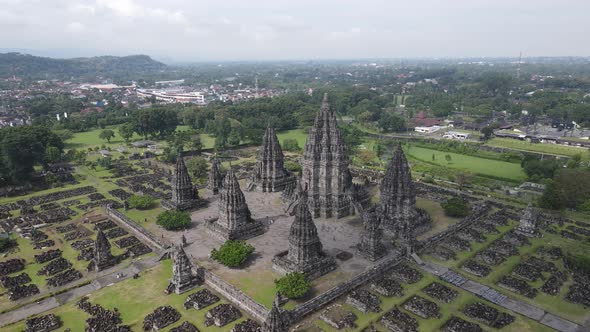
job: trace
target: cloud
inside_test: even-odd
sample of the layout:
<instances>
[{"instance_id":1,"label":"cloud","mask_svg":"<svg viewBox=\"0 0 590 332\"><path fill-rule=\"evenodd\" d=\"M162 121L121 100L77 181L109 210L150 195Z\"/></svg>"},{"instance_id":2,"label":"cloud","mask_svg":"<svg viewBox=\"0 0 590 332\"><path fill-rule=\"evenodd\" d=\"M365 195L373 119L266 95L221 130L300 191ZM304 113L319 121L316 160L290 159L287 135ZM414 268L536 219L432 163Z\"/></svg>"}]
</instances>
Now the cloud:
<instances>
[{"instance_id":1,"label":"cloud","mask_svg":"<svg viewBox=\"0 0 590 332\"><path fill-rule=\"evenodd\" d=\"M563 0L559 2L548 0L527 1L495 0L455 0L451 1L429 0L401 1L381 0L280 0L226 0L222 1L156 0L0 0L0 45L7 48L77 49L91 41L93 45L100 45L103 53L119 55L142 53L181 60L292 59L378 57L453 56L515 56L521 51L526 55L590 55L590 46L585 35L590 29L590 21L585 18L590 9L590 0Z\"/></svg>"}]
</instances>

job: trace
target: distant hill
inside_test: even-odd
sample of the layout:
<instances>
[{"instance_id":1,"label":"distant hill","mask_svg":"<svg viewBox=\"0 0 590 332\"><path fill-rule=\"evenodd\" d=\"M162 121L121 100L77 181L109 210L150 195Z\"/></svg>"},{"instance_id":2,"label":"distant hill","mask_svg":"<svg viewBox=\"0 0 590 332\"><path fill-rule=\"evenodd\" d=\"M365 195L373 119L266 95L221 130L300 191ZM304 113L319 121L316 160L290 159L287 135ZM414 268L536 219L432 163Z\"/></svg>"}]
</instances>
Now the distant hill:
<instances>
[{"instance_id":1,"label":"distant hill","mask_svg":"<svg viewBox=\"0 0 590 332\"><path fill-rule=\"evenodd\" d=\"M146 55L134 55L121 57L113 56L103 56L84 58L60 59L41 57L18 53L0 53L0 78L4 78L13 76L36 79L53 78L88 77L102 76L112 78L132 78L164 70L168 67L164 64L154 60Z\"/></svg>"}]
</instances>

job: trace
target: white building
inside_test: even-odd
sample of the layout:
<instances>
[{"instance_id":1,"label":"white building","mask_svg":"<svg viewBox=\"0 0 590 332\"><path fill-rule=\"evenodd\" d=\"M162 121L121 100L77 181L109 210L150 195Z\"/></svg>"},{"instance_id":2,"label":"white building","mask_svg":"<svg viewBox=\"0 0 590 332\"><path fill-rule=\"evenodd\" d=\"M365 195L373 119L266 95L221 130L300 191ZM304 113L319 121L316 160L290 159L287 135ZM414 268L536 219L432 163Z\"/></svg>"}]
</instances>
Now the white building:
<instances>
[{"instance_id":1,"label":"white building","mask_svg":"<svg viewBox=\"0 0 590 332\"><path fill-rule=\"evenodd\" d=\"M428 127L415 127L415 132L423 133L430 134L428 133L433 133L441 129L441 127L439 126L432 126Z\"/></svg>"}]
</instances>

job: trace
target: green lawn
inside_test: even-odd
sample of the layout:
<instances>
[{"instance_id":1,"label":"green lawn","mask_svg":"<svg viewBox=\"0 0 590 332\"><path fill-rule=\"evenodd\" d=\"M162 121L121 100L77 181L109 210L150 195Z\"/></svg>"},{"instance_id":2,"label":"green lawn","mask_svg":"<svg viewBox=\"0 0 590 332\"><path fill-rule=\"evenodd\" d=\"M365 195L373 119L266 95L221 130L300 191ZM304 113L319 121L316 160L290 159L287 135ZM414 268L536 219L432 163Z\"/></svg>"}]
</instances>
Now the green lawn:
<instances>
[{"instance_id":1,"label":"green lawn","mask_svg":"<svg viewBox=\"0 0 590 332\"><path fill-rule=\"evenodd\" d=\"M292 129L294 130L290 130L277 133L277 136L282 146L284 140L287 139L296 139L298 143L300 148L303 148L305 144L308 134L308 130L306 129Z\"/></svg>"},{"instance_id":2,"label":"green lawn","mask_svg":"<svg viewBox=\"0 0 590 332\"><path fill-rule=\"evenodd\" d=\"M588 149L584 148L565 146L554 144L532 143L529 142L506 138L493 138L485 144L487 145L497 147L504 147L504 148L520 150L536 152L550 154L566 156L573 156L579 154L581 154L583 160L589 159Z\"/></svg>"},{"instance_id":3,"label":"green lawn","mask_svg":"<svg viewBox=\"0 0 590 332\"><path fill-rule=\"evenodd\" d=\"M200 331L229 331L236 323L245 319L243 318L222 328L218 328L214 326L206 327L204 323L204 317L207 311L219 303L228 303L223 299L213 306L197 311L193 309L184 309L183 304L188 295L199 289L180 295L173 294L167 295L163 293L171 276L171 260L165 260L161 264L146 272L141 273L139 279L128 279L119 283L104 288L91 294L88 299L93 303L99 304L108 309L118 308L121 313L123 324L130 325L133 331L142 331L143 318L159 306L171 305L180 312L182 316L180 321L162 330L167 331L185 321L192 322ZM75 307L74 301L48 312L58 315L63 320L63 325L59 331L69 328L73 331L84 331L85 320L90 316ZM2 331L13 332L24 330L24 321L1 329Z\"/></svg>"},{"instance_id":4,"label":"green lawn","mask_svg":"<svg viewBox=\"0 0 590 332\"><path fill-rule=\"evenodd\" d=\"M419 147L412 146L404 149L409 158L414 158L421 161L429 163L433 163L440 166L461 170L480 175L507 179L515 181L524 181L526 177L522 168L519 164L464 155ZM448 161L445 158L446 154L450 156L452 160ZM432 161L432 155L436 157Z\"/></svg>"}]
</instances>

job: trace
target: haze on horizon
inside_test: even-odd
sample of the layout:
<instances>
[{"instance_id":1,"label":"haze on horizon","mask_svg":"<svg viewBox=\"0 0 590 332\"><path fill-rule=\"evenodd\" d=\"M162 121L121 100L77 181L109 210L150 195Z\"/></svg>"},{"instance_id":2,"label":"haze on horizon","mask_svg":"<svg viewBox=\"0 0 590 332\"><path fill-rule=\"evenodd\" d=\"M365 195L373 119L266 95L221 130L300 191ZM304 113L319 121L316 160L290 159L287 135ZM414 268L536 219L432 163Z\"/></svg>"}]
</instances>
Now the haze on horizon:
<instances>
[{"instance_id":1,"label":"haze on horizon","mask_svg":"<svg viewBox=\"0 0 590 332\"><path fill-rule=\"evenodd\" d=\"M166 1L140 0L0 0L0 49L30 50L34 53L62 57L143 54L176 61L316 59L443 57L517 56L522 51L525 56L589 56L590 50L587 35L590 30L590 0L524 0L520 1L498 0L426 0L404 1L380 0L353 1L349 0L239 0L205 1L171 0Z\"/></svg>"}]
</instances>

